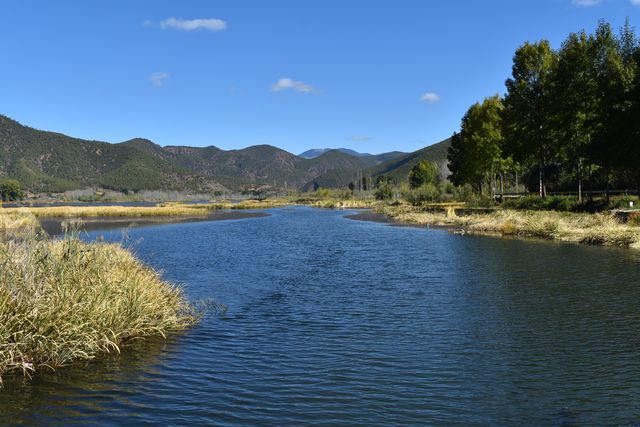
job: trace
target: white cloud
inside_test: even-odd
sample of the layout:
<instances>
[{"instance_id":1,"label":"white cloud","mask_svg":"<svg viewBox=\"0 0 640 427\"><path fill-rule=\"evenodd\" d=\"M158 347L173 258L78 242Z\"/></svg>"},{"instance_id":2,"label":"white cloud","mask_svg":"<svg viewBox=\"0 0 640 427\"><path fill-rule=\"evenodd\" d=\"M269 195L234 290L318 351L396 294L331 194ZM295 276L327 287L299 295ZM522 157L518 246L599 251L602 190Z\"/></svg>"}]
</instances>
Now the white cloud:
<instances>
[{"instance_id":1,"label":"white cloud","mask_svg":"<svg viewBox=\"0 0 640 427\"><path fill-rule=\"evenodd\" d=\"M220 31L227 28L227 24L224 20L218 19L196 19L188 20L171 17L160 22L160 27L163 29L175 29L183 31L205 30L212 31Z\"/></svg>"},{"instance_id":2,"label":"white cloud","mask_svg":"<svg viewBox=\"0 0 640 427\"><path fill-rule=\"evenodd\" d=\"M439 94L429 92L424 94L423 94L420 99L421 101L429 103L434 103L439 102L441 98Z\"/></svg>"},{"instance_id":3,"label":"white cloud","mask_svg":"<svg viewBox=\"0 0 640 427\"><path fill-rule=\"evenodd\" d=\"M577 7L591 7L599 5L602 1L603 0L572 0L572 5L576 6ZM638 1L636 0L631 0L634 1Z\"/></svg>"},{"instance_id":4,"label":"white cloud","mask_svg":"<svg viewBox=\"0 0 640 427\"><path fill-rule=\"evenodd\" d=\"M640 0L630 0L630 3L635 6L640 6Z\"/></svg>"},{"instance_id":5,"label":"white cloud","mask_svg":"<svg viewBox=\"0 0 640 427\"><path fill-rule=\"evenodd\" d=\"M155 72L149 76L149 81L156 87L160 87L164 85L166 81L170 76L170 74L166 72Z\"/></svg>"},{"instance_id":6,"label":"white cloud","mask_svg":"<svg viewBox=\"0 0 640 427\"><path fill-rule=\"evenodd\" d=\"M281 78L275 83L271 85L271 91L277 92L289 89L300 92L307 93L313 93L317 90L312 86L303 82L294 80L290 78Z\"/></svg>"}]
</instances>

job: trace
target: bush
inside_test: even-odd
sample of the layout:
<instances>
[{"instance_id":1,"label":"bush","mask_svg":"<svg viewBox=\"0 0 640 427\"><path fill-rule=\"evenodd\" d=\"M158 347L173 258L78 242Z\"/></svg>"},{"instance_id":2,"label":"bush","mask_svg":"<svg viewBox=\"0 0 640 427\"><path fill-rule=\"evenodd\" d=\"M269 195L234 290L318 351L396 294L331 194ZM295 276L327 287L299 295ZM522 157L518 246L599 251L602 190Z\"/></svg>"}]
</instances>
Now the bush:
<instances>
[{"instance_id":1,"label":"bush","mask_svg":"<svg viewBox=\"0 0 640 427\"><path fill-rule=\"evenodd\" d=\"M403 196L410 204L415 205L419 205L425 202L436 202L441 200L441 192L435 185L431 184L426 184L416 188L414 188L404 192Z\"/></svg>"},{"instance_id":2,"label":"bush","mask_svg":"<svg viewBox=\"0 0 640 427\"><path fill-rule=\"evenodd\" d=\"M576 196L551 196L544 198L537 196L528 196L514 199L508 199L503 202L502 207L521 210L549 210L567 212L580 210L580 205Z\"/></svg>"},{"instance_id":3,"label":"bush","mask_svg":"<svg viewBox=\"0 0 640 427\"><path fill-rule=\"evenodd\" d=\"M640 202L638 197L632 196L623 196L611 201L610 206L613 209L628 209L630 205L628 204L633 201L634 207L640 207Z\"/></svg>"},{"instance_id":4,"label":"bush","mask_svg":"<svg viewBox=\"0 0 640 427\"><path fill-rule=\"evenodd\" d=\"M3 202L10 201L20 200L24 198L24 192L22 191L20 183L18 181L11 179L7 179L0 181L0 197Z\"/></svg>"},{"instance_id":5,"label":"bush","mask_svg":"<svg viewBox=\"0 0 640 427\"><path fill-rule=\"evenodd\" d=\"M440 192L448 198L453 199L456 193L456 189L457 189L450 181L446 180L437 185L439 186Z\"/></svg>"},{"instance_id":6,"label":"bush","mask_svg":"<svg viewBox=\"0 0 640 427\"><path fill-rule=\"evenodd\" d=\"M476 200L478 196L475 193L472 186L469 184L465 184L465 185L453 188L453 196L454 200L462 202L472 202Z\"/></svg>"},{"instance_id":7,"label":"bush","mask_svg":"<svg viewBox=\"0 0 640 427\"><path fill-rule=\"evenodd\" d=\"M470 199L466 203L468 207L491 208L495 206L495 201L491 197L480 195L475 195Z\"/></svg>"},{"instance_id":8,"label":"bush","mask_svg":"<svg viewBox=\"0 0 640 427\"><path fill-rule=\"evenodd\" d=\"M388 182L384 182L379 185L374 194L376 200L387 200L392 199L394 194L393 190L391 186Z\"/></svg>"},{"instance_id":9,"label":"bush","mask_svg":"<svg viewBox=\"0 0 640 427\"><path fill-rule=\"evenodd\" d=\"M547 197L545 208L548 210L552 210L566 212L572 211L576 210L578 205L578 201L577 197L555 196Z\"/></svg>"}]
</instances>

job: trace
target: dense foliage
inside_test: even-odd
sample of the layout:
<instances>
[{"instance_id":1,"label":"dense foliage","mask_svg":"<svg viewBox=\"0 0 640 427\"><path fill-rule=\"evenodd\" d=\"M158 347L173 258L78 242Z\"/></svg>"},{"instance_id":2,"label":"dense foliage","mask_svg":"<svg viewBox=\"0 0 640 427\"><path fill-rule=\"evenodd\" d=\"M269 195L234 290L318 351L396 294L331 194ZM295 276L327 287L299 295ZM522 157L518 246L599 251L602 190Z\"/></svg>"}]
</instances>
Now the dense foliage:
<instances>
[{"instance_id":1,"label":"dense foliage","mask_svg":"<svg viewBox=\"0 0 640 427\"><path fill-rule=\"evenodd\" d=\"M436 166L432 162L426 161L421 161L414 166L411 170L409 174L409 184L411 188L417 188L423 186L427 184L436 184L438 180L438 172Z\"/></svg>"},{"instance_id":2,"label":"dense foliage","mask_svg":"<svg viewBox=\"0 0 640 427\"><path fill-rule=\"evenodd\" d=\"M607 196L611 187L640 189L640 46L634 30L628 21L617 35L608 23L601 21L593 34L582 32L569 35L559 49L553 49L548 41L524 44L514 53L512 75L506 82L507 91L504 97L494 96L470 107L462 120L461 131L453 136L448 155L452 181L458 185L469 183L482 193L489 187L493 194L511 189L518 191L518 179L531 191L545 197L548 189L559 191L574 190L581 202L584 188L605 190Z\"/></svg>"},{"instance_id":3,"label":"dense foliage","mask_svg":"<svg viewBox=\"0 0 640 427\"><path fill-rule=\"evenodd\" d=\"M20 184L17 180L9 179L0 180L0 200L4 202L11 201L20 200L24 198L24 192L23 192Z\"/></svg>"}]
</instances>

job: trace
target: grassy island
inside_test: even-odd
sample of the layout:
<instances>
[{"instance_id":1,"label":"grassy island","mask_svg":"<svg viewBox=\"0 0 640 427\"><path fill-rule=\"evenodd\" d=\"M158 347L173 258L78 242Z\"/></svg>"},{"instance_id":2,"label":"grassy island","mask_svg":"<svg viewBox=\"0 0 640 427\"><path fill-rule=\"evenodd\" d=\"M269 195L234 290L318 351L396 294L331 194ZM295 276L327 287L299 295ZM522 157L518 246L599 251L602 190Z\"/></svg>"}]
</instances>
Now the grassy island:
<instances>
[{"instance_id":1,"label":"grassy island","mask_svg":"<svg viewBox=\"0 0 640 427\"><path fill-rule=\"evenodd\" d=\"M137 338L159 335L186 328L196 321L197 316L178 288L161 280L157 272L142 264L128 251L118 245L103 243L86 243L71 235L59 240L50 239L37 231L38 223L32 214L0 214L0 344L0 385L4 373L16 370L28 375L42 368L54 369L76 360L90 359L104 352L119 351L121 345Z\"/></svg>"},{"instance_id":2,"label":"grassy island","mask_svg":"<svg viewBox=\"0 0 640 427\"><path fill-rule=\"evenodd\" d=\"M39 207L24 207L4 208L1 213L10 214L31 214L37 218L49 217L70 218L99 217L159 217L164 216L169 217L173 216L192 217L205 216L214 211L227 209L232 210L246 210L271 208L286 205L287 201L279 199L272 200L247 200L236 203L226 201L200 204L171 203L162 203L155 206L120 206L116 205L104 206L97 205L77 206L60 206L56 205Z\"/></svg>"}]
</instances>

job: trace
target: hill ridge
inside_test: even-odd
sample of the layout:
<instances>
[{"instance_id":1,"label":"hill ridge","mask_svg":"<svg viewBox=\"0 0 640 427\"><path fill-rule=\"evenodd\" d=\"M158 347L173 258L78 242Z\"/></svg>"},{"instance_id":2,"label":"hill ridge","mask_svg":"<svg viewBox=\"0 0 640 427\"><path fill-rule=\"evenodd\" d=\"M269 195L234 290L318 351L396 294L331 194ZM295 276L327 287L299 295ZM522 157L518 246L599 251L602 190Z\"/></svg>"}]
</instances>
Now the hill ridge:
<instances>
[{"instance_id":1,"label":"hill ridge","mask_svg":"<svg viewBox=\"0 0 640 427\"><path fill-rule=\"evenodd\" d=\"M56 192L93 187L101 187L119 190L165 190L210 191L226 189L239 190L257 186L302 189L320 186L346 187L356 174L392 173L392 165L399 165L401 176L403 165L414 160L421 150L413 153L390 152L377 155L361 154L356 157L342 149L328 149L313 158L305 158L269 144L258 144L236 150L223 150L215 146L197 147L176 144L163 147L146 138L138 137L115 143L77 138L60 133L32 128L4 115L0 115L0 176L18 179L26 189L35 192ZM443 151L431 149L425 153L439 153Z\"/></svg>"}]
</instances>

